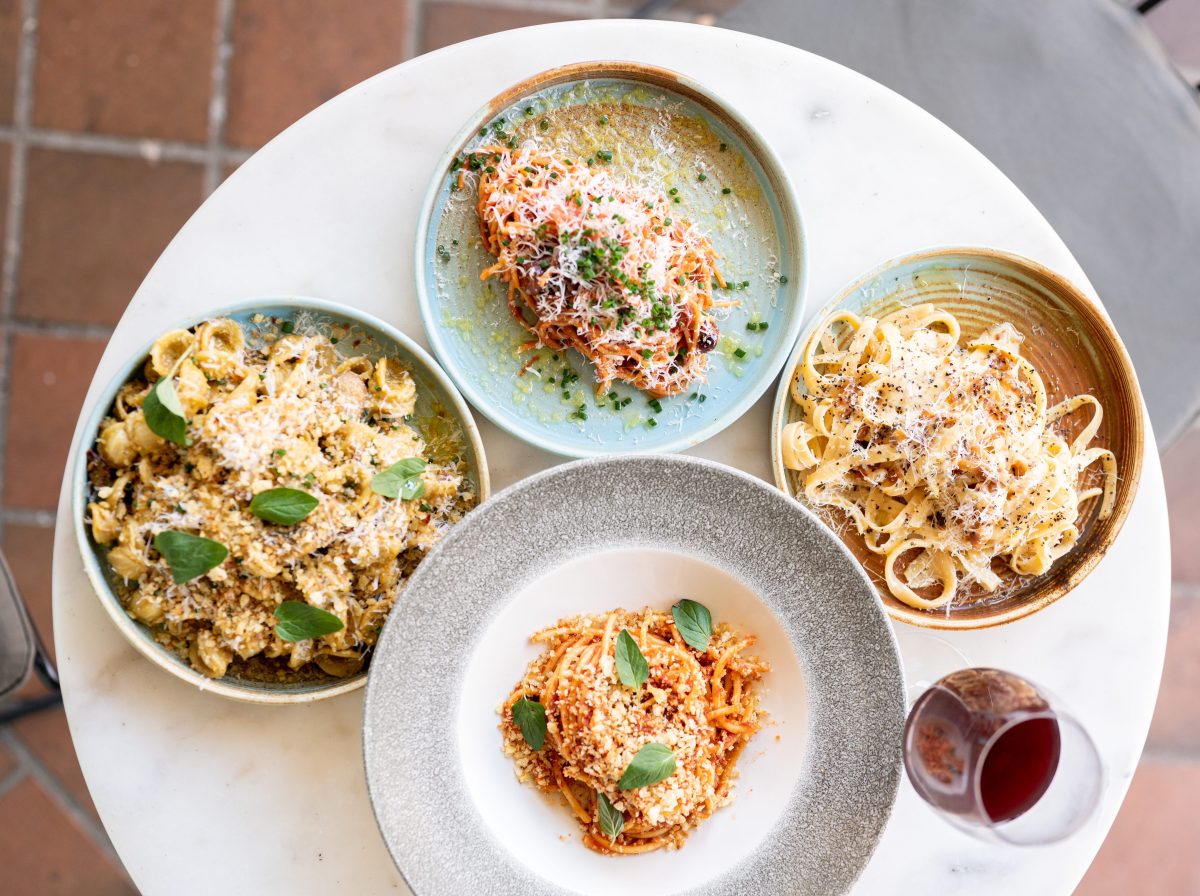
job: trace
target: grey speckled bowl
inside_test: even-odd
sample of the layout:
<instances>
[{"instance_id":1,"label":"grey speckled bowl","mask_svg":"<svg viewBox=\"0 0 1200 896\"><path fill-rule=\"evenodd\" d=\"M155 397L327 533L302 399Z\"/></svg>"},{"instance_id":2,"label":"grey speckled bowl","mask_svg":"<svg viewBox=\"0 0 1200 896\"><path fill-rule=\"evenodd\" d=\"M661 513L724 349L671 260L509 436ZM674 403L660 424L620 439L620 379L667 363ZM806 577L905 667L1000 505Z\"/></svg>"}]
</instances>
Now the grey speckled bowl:
<instances>
[{"instance_id":1,"label":"grey speckled bowl","mask_svg":"<svg viewBox=\"0 0 1200 896\"><path fill-rule=\"evenodd\" d=\"M492 498L454 529L420 567L385 627L369 677L364 715L364 753L370 798L384 839L400 871L419 896L476 892L492 894L610 893L799 894L835 896L852 886L878 842L898 789L904 712L903 679L893 634L862 568L817 519L789 498L754 477L711 462L671 455L597 458L564 465L525 480ZM615 859L586 850L565 806L516 780L511 763L501 752L496 709L536 652L525 639L558 618L619 607L666 606L683 595L708 604L715 618L760 636L754 650L771 663L762 704L771 720L744 751L734 801L696 829L681 849Z\"/></svg>"}]
</instances>

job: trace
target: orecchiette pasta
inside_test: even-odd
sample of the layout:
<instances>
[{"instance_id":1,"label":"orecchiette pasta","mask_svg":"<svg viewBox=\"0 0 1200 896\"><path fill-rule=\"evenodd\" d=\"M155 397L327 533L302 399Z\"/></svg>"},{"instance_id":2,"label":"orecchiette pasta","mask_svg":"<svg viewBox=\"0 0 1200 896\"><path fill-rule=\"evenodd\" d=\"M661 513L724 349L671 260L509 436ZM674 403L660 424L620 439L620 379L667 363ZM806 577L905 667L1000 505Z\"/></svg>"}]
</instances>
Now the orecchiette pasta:
<instances>
[{"instance_id":1,"label":"orecchiette pasta","mask_svg":"<svg viewBox=\"0 0 1200 896\"><path fill-rule=\"evenodd\" d=\"M393 358L342 357L328 336L299 332L248 339L237 321L222 319L164 334L152 347L143 375L122 387L99 430L88 470L93 492L88 511L93 538L104 546L130 616L152 627L156 637L208 676L349 675L360 669L407 577L422 557L476 501L456 451L433 458L412 420L418 393L411 375ZM154 547L155 536L169 529L213 540L228 549L228 558L198 577L177 585L168 562ZM275 610L284 601L302 601L334 615L344 624L340 631L305 640L287 641L276 632ZM164 376L171 381L186 420L186 446L156 435L143 407L150 389ZM307 492L319 502L307 516L291 525L270 523L247 510L254 496L278 487ZM400 461L418 456L429 462L420 475L424 493L412 501L385 497L369 487L374 476Z\"/></svg>"}]
</instances>

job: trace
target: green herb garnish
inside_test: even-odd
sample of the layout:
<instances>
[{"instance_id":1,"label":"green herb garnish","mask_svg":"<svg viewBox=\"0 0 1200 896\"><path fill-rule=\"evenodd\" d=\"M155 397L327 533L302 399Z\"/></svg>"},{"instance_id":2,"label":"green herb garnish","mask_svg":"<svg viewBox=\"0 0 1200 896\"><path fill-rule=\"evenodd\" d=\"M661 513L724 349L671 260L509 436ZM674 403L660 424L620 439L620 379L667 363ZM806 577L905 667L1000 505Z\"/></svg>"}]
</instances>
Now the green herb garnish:
<instances>
[{"instance_id":1,"label":"green herb garnish","mask_svg":"<svg viewBox=\"0 0 1200 896\"><path fill-rule=\"evenodd\" d=\"M283 487L266 490L255 495L248 506L252 514L266 521L282 525L291 525L304 519L318 506L319 502L317 498L305 491Z\"/></svg>"},{"instance_id":2,"label":"green herb garnish","mask_svg":"<svg viewBox=\"0 0 1200 896\"><path fill-rule=\"evenodd\" d=\"M615 663L619 679L627 687L636 689L647 680L649 673L648 664L635 639L630 635L628 631L623 629L618 636L615 648Z\"/></svg>"},{"instance_id":3,"label":"green herb garnish","mask_svg":"<svg viewBox=\"0 0 1200 896\"><path fill-rule=\"evenodd\" d=\"M610 151L604 150L600 150L595 154L598 158L605 162L612 162L613 158L613 153Z\"/></svg>"},{"instance_id":4,"label":"green herb garnish","mask_svg":"<svg viewBox=\"0 0 1200 896\"><path fill-rule=\"evenodd\" d=\"M624 815L616 809L604 793L597 791L598 820L601 831L609 838L611 845L624 829Z\"/></svg>"},{"instance_id":5,"label":"green herb garnish","mask_svg":"<svg viewBox=\"0 0 1200 896\"><path fill-rule=\"evenodd\" d=\"M618 783L619 789L626 790L649 786L666 779L676 770L675 757L669 748L661 744L651 743L642 747L624 771Z\"/></svg>"},{"instance_id":6,"label":"green herb garnish","mask_svg":"<svg viewBox=\"0 0 1200 896\"><path fill-rule=\"evenodd\" d=\"M182 406L170 377L163 377L151 389L143 403L143 410L146 422L151 431L163 438L180 446L186 446L190 444L186 434L187 423Z\"/></svg>"},{"instance_id":7,"label":"green herb garnish","mask_svg":"<svg viewBox=\"0 0 1200 896\"><path fill-rule=\"evenodd\" d=\"M388 498L410 500L420 497L425 493L425 486L421 474L428 465L424 459L417 457L404 459L374 476L370 483L370 488L376 493Z\"/></svg>"},{"instance_id":8,"label":"green herb garnish","mask_svg":"<svg viewBox=\"0 0 1200 896\"><path fill-rule=\"evenodd\" d=\"M274 615L280 622L275 628L275 632L283 641L294 642L308 640L342 630L345 624L336 616L324 610L301 601L285 601L275 608Z\"/></svg>"},{"instance_id":9,"label":"green herb garnish","mask_svg":"<svg viewBox=\"0 0 1200 896\"><path fill-rule=\"evenodd\" d=\"M174 530L164 530L155 535L153 542L155 549L168 561L175 584L184 584L202 575L222 563L229 555L228 549L221 543L202 537Z\"/></svg>"},{"instance_id":10,"label":"green herb garnish","mask_svg":"<svg viewBox=\"0 0 1200 896\"><path fill-rule=\"evenodd\" d=\"M537 701L522 697L515 702L512 707L512 713L514 721L519 727L526 742L533 750L540 751L544 744L546 732L546 716L544 707Z\"/></svg>"},{"instance_id":11,"label":"green herb garnish","mask_svg":"<svg viewBox=\"0 0 1200 896\"><path fill-rule=\"evenodd\" d=\"M710 612L704 605L689 599L684 599L672 606L672 614L676 627L688 645L700 652L706 652L712 633L712 621Z\"/></svg>"}]
</instances>

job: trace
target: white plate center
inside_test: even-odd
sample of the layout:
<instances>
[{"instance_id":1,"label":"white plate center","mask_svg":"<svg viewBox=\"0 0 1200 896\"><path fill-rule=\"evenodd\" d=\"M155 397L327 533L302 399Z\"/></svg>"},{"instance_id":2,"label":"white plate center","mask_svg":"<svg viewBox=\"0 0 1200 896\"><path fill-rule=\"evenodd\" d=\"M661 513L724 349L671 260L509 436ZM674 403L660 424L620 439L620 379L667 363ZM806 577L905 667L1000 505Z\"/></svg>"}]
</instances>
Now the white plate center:
<instances>
[{"instance_id":1,"label":"white plate center","mask_svg":"<svg viewBox=\"0 0 1200 896\"><path fill-rule=\"evenodd\" d=\"M722 569L688 556L663 550L623 549L595 553L561 564L513 596L486 631L469 660L459 712L458 742L466 787L486 825L506 853L555 885L582 894L665 896L710 882L753 853L779 820L798 783L807 743L808 697L801 666L786 632L755 591ZM769 720L741 755L732 803L695 829L681 849L612 858L594 853L582 844L579 828L560 797L550 797L517 780L512 762L502 754L497 709L539 651L527 641L530 635L564 617L649 606L664 611L684 596L707 605L715 622L727 622L759 638L752 652L766 659L773 669L765 678L761 701Z\"/></svg>"}]
</instances>

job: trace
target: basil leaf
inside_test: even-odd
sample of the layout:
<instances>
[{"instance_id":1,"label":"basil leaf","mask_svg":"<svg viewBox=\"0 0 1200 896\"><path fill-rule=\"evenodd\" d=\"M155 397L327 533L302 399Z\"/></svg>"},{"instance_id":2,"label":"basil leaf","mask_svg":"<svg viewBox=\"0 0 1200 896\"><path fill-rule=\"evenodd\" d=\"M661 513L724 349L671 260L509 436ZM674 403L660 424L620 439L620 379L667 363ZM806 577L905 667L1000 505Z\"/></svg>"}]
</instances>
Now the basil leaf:
<instances>
[{"instance_id":1,"label":"basil leaf","mask_svg":"<svg viewBox=\"0 0 1200 896\"><path fill-rule=\"evenodd\" d=\"M209 539L174 530L164 530L155 535L153 542L155 549L168 561L175 584L183 584L196 578L222 563L228 556L228 549L220 543Z\"/></svg>"},{"instance_id":2,"label":"basil leaf","mask_svg":"<svg viewBox=\"0 0 1200 896\"><path fill-rule=\"evenodd\" d=\"M636 641L627 630L622 630L617 639L615 650L616 670L621 681L626 687L637 688L648 678L649 671L647 661L638 646Z\"/></svg>"},{"instance_id":3,"label":"basil leaf","mask_svg":"<svg viewBox=\"0 0 1200 896\"><path fill-rule=\"evenodd\" d=\"M626 790L649 786L664 780L676 771L676 762L672 751L662 744L650 743L640 749L623 773L618 783L619 789Z\"/></svg>"},{"instance_id":4,"label":"basil leaf","mask_svg":"<svg viewBox=\"0 0 1200 896\"><path fill-rule=\"evenodd\" d=\"M712 633L712 621L710 612L703 604L684 598L672 607L672 615L678 630L688 645L700 652L706 652Z\"/></svg>"},{"instance_id":5,"label":"basil leaf","mask_svg":"<svg viewBox=\"0 0 1200 896\"><path fill-rule=\"evenodd\" d=\"M275 627L276 634L283 640L293 642L307 640L342 630L345 624L336 616L324 610L301 601L285 601L275 608L274 615L281 623Z\"/></svg>"},{"instance_id":6,"label":"basil leaf","mask_svg":"<svg viewBox=\"0 0 1200 896\"><path fill-rule=\"evenodd\" d=\"M615 808L606 795L601 792L597 791L598 813L598 818L601 831L609 838L611 845L620 834L624 826L624 818L622 813Z\"/></svg>"},{"instance_id":7,"label":"basil leaf","mask_svg":"<svg viewBox=\"0 0 1200 896\"><path fill-rule=\"evenodd\" d=\"M143 411L146 423L150 430L161 437L180 446L188 446L190 442L186 435L187 425L182 406L170 378L164 376L151 389L143 403Z\"/></svg>"},{"instance_id":8,"label":"basil leaf","mask_svg":"<svg viewBox=\"0 0 1200 896\"><path fill-rule=\"evenodd\" d=\"M426 489L420 475L427 465L424 459L417 457L404 459L372 477L370 487L374 492L388 498L401 498L405 500L411 500L422 496Z\"/></svg>"},{"instance_id":9,"label":"basil leaf","mask_svg":"<svg viewBox=\"0 0 1200 896\"><path fill-rule=\"evenodd\" d=\"M546 732L546 716L544 707L537 701L522 697L512 705L512 711L513 719L520 728L526 742L534 751L540 751L544 744Z\"/></svg>"},{"instance_id":10,"label":"basil leaf","mask_svg":"<svg viewBox=\"0 0 1200 896\"><path fill-rule=\"evenodd\" d=\"M250 502L249 509L253 514L266 521L283 525L291 525L304 519L319 505L318 498L304 491L290 488L274 488L256 494Z\"/></svg>"}]
</instances>

